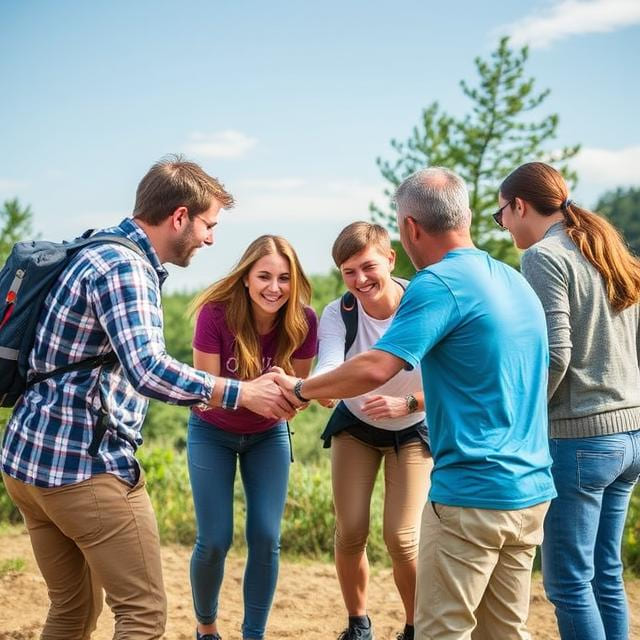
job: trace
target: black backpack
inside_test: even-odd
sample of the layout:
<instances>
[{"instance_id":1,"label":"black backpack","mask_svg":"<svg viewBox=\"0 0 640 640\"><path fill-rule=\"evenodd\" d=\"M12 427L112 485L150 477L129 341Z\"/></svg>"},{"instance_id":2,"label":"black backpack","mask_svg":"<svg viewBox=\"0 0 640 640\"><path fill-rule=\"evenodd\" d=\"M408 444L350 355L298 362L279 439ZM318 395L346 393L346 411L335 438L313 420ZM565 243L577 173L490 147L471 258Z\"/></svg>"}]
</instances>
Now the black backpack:
<instances>
[{"instance_id":1,"label":"black backpack","mask_svg":"<svg viewBox=\"0 0 640 640\"><path fill-rule=\"evenodd\" d=\"M115 353L111 352L73 363L42 374L36 374L27 379L28 361L35 339L36 327L47 296L62 271L79 250L89 245L103 243L115 243L126 246L147 259L142 250L130 239L110 234L92 234L94 230L89 230L74 241L58 243L43 241L18 242L14 246L5 264L0 271L0 343L0 407L13 407L18 399L30 385L62 373L80 369L90 369L116 363Z\"/></svg>"},{"instance_id":2,"label":"black backpack","mask_svg":"<svg viewBox=\"0 0 640 640\"><path fill-rule=\"evenodd\" d=\"M345 326L346 330L344 354L345 359L348 351L354 343L357 334L358 324L358 305L355 297L351 292L347 291L343 295L341 299L340 310L341 316ZM403 278L391 277L397 283L405 290L409 281Z\"/></svg>"}]
</instances>

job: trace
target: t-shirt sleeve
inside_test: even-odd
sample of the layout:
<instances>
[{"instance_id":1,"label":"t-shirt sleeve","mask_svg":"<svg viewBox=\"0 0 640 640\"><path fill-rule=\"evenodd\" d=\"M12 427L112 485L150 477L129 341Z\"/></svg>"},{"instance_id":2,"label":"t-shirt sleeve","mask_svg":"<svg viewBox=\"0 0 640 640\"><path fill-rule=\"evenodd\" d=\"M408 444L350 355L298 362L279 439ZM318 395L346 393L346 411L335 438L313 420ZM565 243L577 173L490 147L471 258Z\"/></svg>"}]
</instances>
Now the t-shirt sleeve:
<instances>
[{"instance_id":1,"label":"t-shirt sleeve","mask_svg":"<svg viewBox=\"0 0 640 640\"><path fill-rule=\"evenodd\" d=\"M317 354L318 342L318 320L314 310L309 307L305 307L305 311L308 324L308 330L306 338L300 347L292 354L292 358L299 359L307 359L312 358Z\"/></svg>"},{"instance_id":2,"label":"t-shirt sleeve","mask_svg":"<svg viewBox=\"0 0 640 640\"><path fill-rule=\"evenodd\" d=\"M340 306L341 298L328 304L323 311L319 325L318 334L319 340L318 359L314 371L314 375L320 375L336 368L344 362L345 358L344 349L345 349L346 329L340 313Z\"/></svg>"},{"instance_id":3,"label":"t-shirt sleeve","mask_svg":"<svg viewBox=\"0 0 640 640\"><path fill-rule=\"evenodd\" d=\"M221 334L223 329L224 317L224 310L219 306L212 304L205 304L197 315L192 346L199 351L206 353L217 354L221 353L222 341Z\"/></svg>"},{"instance_id":4,"label":"t-shirt sleeve","mask_svg":"<svg viewBox=\"0 0 640 640\"><path fill-rule=\"evenodd\" d=\"M430 350L453 329L459 320L460 315L454 295L442 280L433 273L426 271L416 276L407 289L390 327L373 347L392 354L404 360L412 370L419 365L426 353Z\"/></svg>"}]
</instances>

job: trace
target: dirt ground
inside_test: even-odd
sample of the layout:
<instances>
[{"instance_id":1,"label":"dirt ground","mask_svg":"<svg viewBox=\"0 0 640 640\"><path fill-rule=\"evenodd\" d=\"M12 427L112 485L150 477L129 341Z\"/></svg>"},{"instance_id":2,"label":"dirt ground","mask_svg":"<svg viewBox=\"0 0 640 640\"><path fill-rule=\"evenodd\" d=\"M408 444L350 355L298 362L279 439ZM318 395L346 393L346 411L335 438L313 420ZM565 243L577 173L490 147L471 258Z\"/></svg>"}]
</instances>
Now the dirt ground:
<instances>
[{"instance_id":1,"label":"dirt ground","mask_svg":"<svg viewBox=\"0 0 640 640\"><path fill-rule=\"evenodd\" d=\"M268 627L268 639L304 638L311 640L329 640L335 638L344 626L345 615L333 566L327 563L283 561L281 565L279 584ZM10 558L23 558L26 564L22 571L5 573L0 579L0 640L37 640L48 604L45 584L39 573L31 552L28 536L21 528L15 527L0 534L0 562ZM189 547L168 546L163 549L163 564L169 607L166 640L193 640L194 630L188 575ZM392 640L403 625L401 604L388 569L373 571L370 588L369 608L377 640ZM224 640L240 640L239 628L242 616L242 597L241 588L243 564L242 557L228 558L224 585L220 601L220 627ZM539 576L533 580L529 626L536 640L558 639L552 608L545 598ZM626 583L632 618L631 640L640 640L640 581L633 580ZM110 640L113 632L113 617L105 607L92 640Z\"/></svg>"}]
</instances>

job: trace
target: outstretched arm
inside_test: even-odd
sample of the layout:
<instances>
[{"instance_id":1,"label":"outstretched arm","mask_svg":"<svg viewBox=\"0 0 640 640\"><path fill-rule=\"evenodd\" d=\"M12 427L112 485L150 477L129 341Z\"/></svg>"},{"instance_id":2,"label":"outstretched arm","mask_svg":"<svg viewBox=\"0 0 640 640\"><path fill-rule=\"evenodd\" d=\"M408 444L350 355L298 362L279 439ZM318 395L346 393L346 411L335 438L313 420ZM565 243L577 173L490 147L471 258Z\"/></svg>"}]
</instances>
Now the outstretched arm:
<instances>
[{"instance_id":1,"label":"outstretched arm","mask_svg":"<svg viewBox=\"0 0 640 640\"><path fill-rule=\"evenodd\" d=\"M284 397L282 391L275 382L273 374L266 374L250 381L245 381L241 383L238 401L238 405L271 419L291 418L296 412ZM215 376L215 386L209 404L213 407L221 407L226 379L219 377L220 371L220 354L208 353L193 349L194 365L197 369L205 371Z\"/></svg>"},{"instance_id":2,"label":"outstretched arm","mask_svg":"<svg viewBox=\"0 0 640 640\"><path fill-rule=\"evenodd\" d=\"M371 349L350 359L334 370L321 375L309 378L304 381L300 390L301 395L308 400L320 398L347 398L357 396L372 390L382 385L404 368L405 362L401 359L387 352L375 349ZM293 390L298 379L280 374L277 378L277 382L287 393L287 398L293 403L296 399Z\"/></svg>"}]
</instances>

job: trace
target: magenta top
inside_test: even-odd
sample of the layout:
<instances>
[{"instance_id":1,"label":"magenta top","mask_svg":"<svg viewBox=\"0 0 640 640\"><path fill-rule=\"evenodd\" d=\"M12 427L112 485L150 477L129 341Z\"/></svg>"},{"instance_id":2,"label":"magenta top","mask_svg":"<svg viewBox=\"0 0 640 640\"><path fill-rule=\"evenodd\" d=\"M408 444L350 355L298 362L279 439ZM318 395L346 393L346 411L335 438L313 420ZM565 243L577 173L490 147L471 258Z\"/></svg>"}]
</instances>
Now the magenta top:
<instances>
[{"instance_id":1,"label":"magenta top","mask_svg":"<svg viewBox=\"0 0 640 640\"><path fill-rule=\"evenodd\" d=\"M209 303L203 306L197 318L192 346L203 353L220 354L220 377L238 379L237 362L234 352L235 337L228 328L225 317L224 306L218 303ZM201 419L229 432L244 434L258 433L268 429L278 422L278 420L269 419L244 408L240 408L235 411L216 408L204 411L194 408L192 409ZM317 353L317 316L311 307L304 307L309 327L307 335L301 346L292 354L292 358L305 359L314 357ZM260 337L262 353L262 373L278 363L273 361L276 349L276 340L278 325L272 331Z\"/></svg>"}]
</instances>

